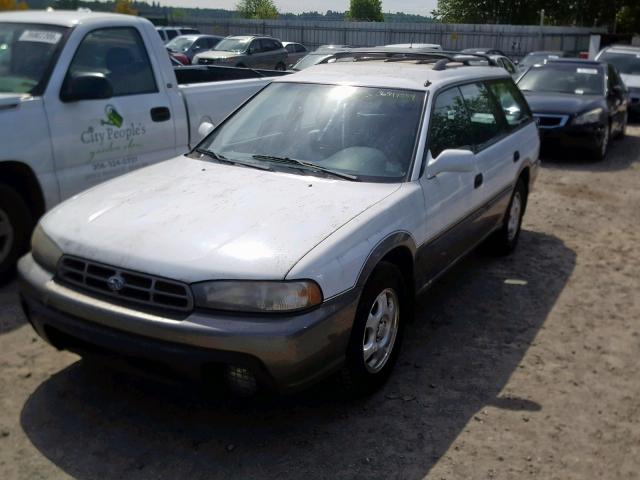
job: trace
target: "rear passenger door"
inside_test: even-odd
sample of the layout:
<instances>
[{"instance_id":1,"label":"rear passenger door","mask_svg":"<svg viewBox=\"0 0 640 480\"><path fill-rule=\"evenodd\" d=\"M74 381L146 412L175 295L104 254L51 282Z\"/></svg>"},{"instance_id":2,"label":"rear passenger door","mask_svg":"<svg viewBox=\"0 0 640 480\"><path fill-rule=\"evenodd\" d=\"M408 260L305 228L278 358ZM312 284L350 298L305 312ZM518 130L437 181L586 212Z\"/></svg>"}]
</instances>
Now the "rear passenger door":
<instances>
[{"instance_id":1,"label":"rear passenger door","mask_svg":"<svg viewBox=\"0 0 640 480\"><path fill-rule=\"evenodd\" d=\"M473 202L474 180L477 174L473 159L470 172L444 172L434 176L432 170L434 163L443 151L451 149L473 149L473 143L468 115L463 97L458 87L452 87L437 93L432 103L427 140L427 148L420 179L424 197L426 220L423 238L417 239L422 245L419 250L417 259L420 284L424 284L432 279L447 267L451 261L463 254L472 246L471 231L475 206Z\"/></svg>"}]
</instances>

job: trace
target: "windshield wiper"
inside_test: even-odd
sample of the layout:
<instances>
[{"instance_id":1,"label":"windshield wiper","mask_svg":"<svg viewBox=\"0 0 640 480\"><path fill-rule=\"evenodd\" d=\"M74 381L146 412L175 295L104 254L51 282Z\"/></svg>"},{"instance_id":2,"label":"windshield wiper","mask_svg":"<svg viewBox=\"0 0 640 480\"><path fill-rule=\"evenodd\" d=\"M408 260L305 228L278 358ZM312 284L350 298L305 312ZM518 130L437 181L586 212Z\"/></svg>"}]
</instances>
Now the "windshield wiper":
<instances>
[{"instance_id":1,"label":"windshield wiper","mask_svg":"<svg viewBox=\"0 0 640 480\"><path fill-rule=\"evenodd\" d=\"M251 157L258 160L265 160L290 165L302 167L309 170L313 170L335 176L344 179L352 181L359 181L358 177L353 175L341 172L325 167L318 165L314 163L287 157L283 157L268 155L261 155L255 154Z\"/></svg>"},{"instance_id":2,"label":"windshield wiper","mask_svg":"<svg viewBox=\"0 0 640 480\"><path fill-rule=\"evenodd\" d=\"M219 162L228 164L233 165L238 165L250 167L262 170L272 171L272 168L268 167L268 166L250 162L244 162L237 160L233 159L229 159L223 155L210 150L199 148L194 149L196 152L209 157Z\"/></svg>"}]
</instances>

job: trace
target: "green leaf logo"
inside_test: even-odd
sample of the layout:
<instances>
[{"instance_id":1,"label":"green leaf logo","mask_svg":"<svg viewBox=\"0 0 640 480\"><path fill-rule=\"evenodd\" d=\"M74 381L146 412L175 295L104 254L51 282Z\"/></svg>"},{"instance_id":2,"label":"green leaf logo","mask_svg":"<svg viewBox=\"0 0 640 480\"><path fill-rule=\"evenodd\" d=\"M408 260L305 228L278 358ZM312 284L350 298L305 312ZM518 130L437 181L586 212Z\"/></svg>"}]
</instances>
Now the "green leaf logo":
<instances>
[{"instance_id":1,"label":"green leaf logo","mask_svg":"<svg viewBox=\"0 0 640 480\"><path fill-rule=\"evenodd\" d=\"M113 105L110 104L105 107L106 120L101 120L101 125L110 125L115 126L119 128L122 126L124 118L121 116Z\"/></svg>"}]
</instances>

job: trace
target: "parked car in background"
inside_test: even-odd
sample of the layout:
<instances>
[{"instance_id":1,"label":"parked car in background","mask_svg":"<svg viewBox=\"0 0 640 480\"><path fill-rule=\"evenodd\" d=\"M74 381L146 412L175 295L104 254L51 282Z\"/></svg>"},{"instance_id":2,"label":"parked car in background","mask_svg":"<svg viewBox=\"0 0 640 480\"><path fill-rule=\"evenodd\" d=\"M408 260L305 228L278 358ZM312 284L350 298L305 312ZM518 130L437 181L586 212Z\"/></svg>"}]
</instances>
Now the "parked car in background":
<instances>
[{"instance_id":1,"label":"parked car in background","mask_svg":"<svg viewBox=\"0 0 640 480\"><path fill-rule=\"evenodd\" d=\"M502 50L491 48L485 48L479 47L481 48L469 48L461 50L461 53L477 54L488 55L497 55L507 57L507 56Z\"/></svg>"},{"instance_id":2,"label":"parked car in background","mask_svg":"<svg viewBox=\"0 0 640 480\"><path fill-rule=\"evenodd\" d=\"M299 43L291 42L281 42L287 52L287 67L289 68L296 64L299 60L305 57L310 51L303 45Z\"/></svg>"},{"instance_id":3,"label":"parked car in background","mask_svg":"<svg viewBox=\"0 0 640 480\"><path fill-rule=\"evenodd\" d=\"M138 16L70 11L0 13L0 179L0 281L8 276L19 255L25 251L33 225L44 212L62 200L105 180L185 152L203 138L201 127L219 123L236 107L269 83L270 78L247 78L245 70L224 71L217 82L215 69L172 68L166 49L149 21ZM236 71L243 80L229 81L230 75Z\"/></svg>"},{"instance_id":4,"label":"parked car in background","mask_svg":"<svg viewBox=\"0 0 640 480\"><path fill-rule=\"evenodd\" d=\"M405 44L394 44L384 45L387 47L399 48L418 49L443 50L441 44L419 43L407 43Z\"/></svg>"},{"instance_id":5,"label":"parked car in background","mask_svg":"<svg viewBox=\"0 0 640 480\"><path fill-rule=\"evenodd\" d=\"M604 49L596 56L596 60L614 65L618 71L630 94L630 113L636 115L640 115L640 47L624 46L612 46Z\"/></svg>"},{"instance_id":6,"label":"parked car in background","mask_svg":"<svg viewBox=\"0 0 640 480\"><path fill-rule=\"evenodd\" d=\"M315 50L309 53L290 68L293 70L299 71L320 63L328 59L337 52L346 51L352 48L346 45L324 45L319 47Z\"/></svg>"},{"instance_id":7,"label":"parked car in background","mask_svg":"<svg viewBox=\"0 0 640 480\"><path fill-rule=\"evenodd\" d=\"M566 52L560 51L535 51L531 52L519 61L517 68L520 73L524 72L527 69L537 64L545 64L547 61L561 58L565 58L569 56Z\"/></svg>"},{"instance_id":8,"label":"parked car in background","mask_svg":"<svg viewBox=\"0 0 640 480\"><path fill-rule=\"evenodd\" d=\"M593 159L600 160L605 158L611 138L624 136L627 120L629 99L627 90L618 73L612 65L599 62L579 59L555 59L543 64L534 64L518 81L518 85L523 92L538 123L543 148L547 150L567 148L585 150Z\"/></svg>"},{"instance_id":9,"label":"parked car in background","mask_svg":"<svg viewBox=\"0 0 640 480\"><path fill-rule=\"evenodd\" d=\"M44 217L33 236L33 252L20 260L21 292L26 315L38 334L57 347L88 352L103 351L161 363L163 370L184 369L204 374L209 383L217 371L236 389L250 394L259 385L287 392L302 389L337 371L351 391L370 393L388 379L399 355L405 324L411 321L413 298L485 239L496 251L506 255L516 248L529 193L538 172L538 132L523 96L503 68L466 66L446 55L431 58L406 56L390 63L386 53L377 60L320 65L275 80L224 121L193 152L106 183L69 200Z\"/></svg>"},{"instance_id":10,"label":"parked car in background","mask_svg":"<svg viewBox=\"0 0 640 480\"><path fill-rule=\"evenodd\" d=\"M165 44L172 40L174 38L181 35L186 35L199 34L200 32L198 29L190 27L181 27L168 26L164 27L156 27L156 31L162 40Z\"/></svg>"},{"instance_id":11,"label":"parked car in background","mask_svg":"<svg viewBox=\"0 0 640 480\"><path fill-rule=\"evenodd\" d=\"M183 35L176 37L166 44L168 50L172 53L176 55L180 54L187 58L188 62L186 63L191 63L195 54L210 50L221 41L224 37L211 35L196 34L194 35Z\"/></svg>"},{"instance_id":12,"label":"parked car in background","mask_svg":"<svg viewBox=\"0 0 640 480\"><path fill-rule=\"evenodd\" d=\"M272 37L254 36L231 36L223 39L211 50L204 52L195 55L192 63L200 65L216 65L283 70L287 69L287 52L280 41Z\"/></svg>"}]
</instances>

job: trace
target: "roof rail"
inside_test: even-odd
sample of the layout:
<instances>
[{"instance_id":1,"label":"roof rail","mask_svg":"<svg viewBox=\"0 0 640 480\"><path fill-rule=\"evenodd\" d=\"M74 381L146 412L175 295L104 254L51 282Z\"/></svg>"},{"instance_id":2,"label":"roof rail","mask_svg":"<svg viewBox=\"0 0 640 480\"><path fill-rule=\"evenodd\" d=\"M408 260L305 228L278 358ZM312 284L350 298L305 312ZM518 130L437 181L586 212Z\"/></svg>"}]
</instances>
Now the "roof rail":
<instances>
[{"instance_id":1,"label":"roof rail","mask_svg":"<svg viewBox=\"0 0 640 480\"><path fill-rule=\"evenodd\" d=\"M497 62L488 55L435 50L433 51L416 51L416 49L370 49L358 48L337 52L319 63L328 63L332 60L336 61L342 58L353 58L354 61L384 60L388 62L408 60L418 60L422 63L435 63L433 70L444 70L447 64L451 62L461 63L466 66L471 66L470 62L481 60L486 61L489 66L498 66Z\"/></svg>"}]
</instances>

